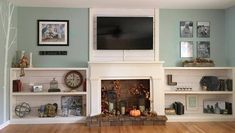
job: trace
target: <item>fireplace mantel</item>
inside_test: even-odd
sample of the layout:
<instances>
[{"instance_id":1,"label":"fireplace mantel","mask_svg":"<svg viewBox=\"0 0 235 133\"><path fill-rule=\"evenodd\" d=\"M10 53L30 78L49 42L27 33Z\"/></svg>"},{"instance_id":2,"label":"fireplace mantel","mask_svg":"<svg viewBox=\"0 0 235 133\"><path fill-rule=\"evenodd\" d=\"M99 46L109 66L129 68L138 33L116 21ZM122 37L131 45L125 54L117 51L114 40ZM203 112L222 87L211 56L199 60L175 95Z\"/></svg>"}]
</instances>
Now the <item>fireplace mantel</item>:
<instances>
[{"instance_id":1,"label":"fireplace mantel","mask_svg":"<svg viewBox=\"0 0 235 133\"><path fill-rule=\"evenodd\" d=\"M163 63L165 62L157 61L122 61L118 62L114 61L116 62L89 62L89 69L90 75L89 73L90 86L91 90L90 95L91 99L90 104L90 114L91 116L100 114L101 112L101 80L104 79L132 79L130 78L137 79L142 78L151 80L152 93L152 97L151 99L153 103L152 106L153 104L152 110L156 112L160 115L164 115L164 97L163 80L164 71L163 70Z\"/></svg>"}]
</instances>

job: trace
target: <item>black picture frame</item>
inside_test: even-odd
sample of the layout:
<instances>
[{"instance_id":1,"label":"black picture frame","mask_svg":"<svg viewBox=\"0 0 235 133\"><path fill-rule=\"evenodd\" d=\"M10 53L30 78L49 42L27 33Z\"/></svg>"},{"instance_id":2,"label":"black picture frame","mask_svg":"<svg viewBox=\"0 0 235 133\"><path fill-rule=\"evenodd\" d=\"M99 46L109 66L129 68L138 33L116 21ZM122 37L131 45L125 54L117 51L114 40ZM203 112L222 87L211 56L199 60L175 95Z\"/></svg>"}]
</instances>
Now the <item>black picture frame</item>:
<instances>
[{"instance_id":1,"label":"black picture frame","mask_svg":"<svg viewBox=\"0 0 235 133\"><path fill-rule=\"evenodd\" d=\"M69 46L69 20L37 20L37 42L38 46Z\"/></svg>"},{"instance_id":2,"label":"black picture frame","mask_svg":"<svg viewBox=\"0 0 235 133\"><path fill-rule=\"evenodd\" d=\"M193 38L193 21L180 21L180 37L183 38Z\"/></svg>"},{"instance_id":3,"label":"black picture frame","mask_svg":"<svg viewBox=\"0 0 235 133\"><path fill-rule=\"evenodd\" d=\"M197 44L197 57L200 58L210 58L210 41L198 41Z\"/></svg>"},{"instance_id":4,"label":"black picture frame","mask_svg":"<svg viewBox=\"0 0 235 133\"><path fill-rule=\"evenodd\" d=\"M200 38L210 38L210 22L208 21L198 21L197 24L197 37Z\"/></svg>"}]
</instances>

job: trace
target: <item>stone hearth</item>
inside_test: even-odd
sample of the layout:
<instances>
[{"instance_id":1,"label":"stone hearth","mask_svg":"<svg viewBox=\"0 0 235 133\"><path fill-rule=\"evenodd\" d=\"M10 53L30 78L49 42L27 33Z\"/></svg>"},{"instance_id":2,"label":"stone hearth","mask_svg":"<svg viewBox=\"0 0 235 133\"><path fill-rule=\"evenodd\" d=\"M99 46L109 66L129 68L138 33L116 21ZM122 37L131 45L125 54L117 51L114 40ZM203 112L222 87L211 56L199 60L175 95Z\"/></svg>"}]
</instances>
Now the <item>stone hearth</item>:
<instances>
[{"instance_id":1,"label":"stone hearth","mask_svg":"<svg viewBox=\"0 0 235 133\"><path fill-rule=\"evenodd\" d=\"M152 116L148 116L132 117L127 115L121 116L108 116L98 115L96 116L88 117L87 120L87 126L90 127L94 127L111 126L118 126L135 125L165 125L165 124L167 120L166 116L162 116L156 115Z\"/></svg>"}]
</instances>

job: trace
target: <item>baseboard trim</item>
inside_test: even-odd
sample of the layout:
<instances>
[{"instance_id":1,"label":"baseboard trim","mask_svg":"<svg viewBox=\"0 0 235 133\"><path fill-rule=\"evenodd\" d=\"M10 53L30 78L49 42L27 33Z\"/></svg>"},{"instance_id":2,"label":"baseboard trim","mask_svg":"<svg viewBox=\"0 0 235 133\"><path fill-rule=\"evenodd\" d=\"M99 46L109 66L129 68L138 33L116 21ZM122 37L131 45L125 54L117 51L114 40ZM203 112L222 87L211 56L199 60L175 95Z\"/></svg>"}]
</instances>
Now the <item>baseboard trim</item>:
<instances>
[{"instance_id":1,"label":"baseboard trim","mask_svg":"<svg viewBox=\"0 0 235 133\"><path fill-rule=\"evenodd\" d=\"M0 125L0 130L1 130L10 124L10 121L8 121Z\"/></svg>"}]
</instances>

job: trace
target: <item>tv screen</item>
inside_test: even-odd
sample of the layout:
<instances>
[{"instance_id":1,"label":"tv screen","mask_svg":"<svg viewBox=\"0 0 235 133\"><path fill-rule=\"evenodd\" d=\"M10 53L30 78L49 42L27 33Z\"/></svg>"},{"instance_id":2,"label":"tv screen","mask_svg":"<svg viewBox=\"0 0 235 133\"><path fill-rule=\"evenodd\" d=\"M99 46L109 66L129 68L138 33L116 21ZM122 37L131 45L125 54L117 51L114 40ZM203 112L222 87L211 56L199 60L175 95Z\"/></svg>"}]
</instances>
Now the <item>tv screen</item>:
<instances>
[{"instance_id":1,"label":"tv screen","mask_svg":"<svg viewBox=\"0 0 235 133\"><path fill-rule=\"evenodd\" d=\"M97 45L96 45L98 50L148 50L153 49L153 17L97 17Z\"/></svg>"}]
</instances>

